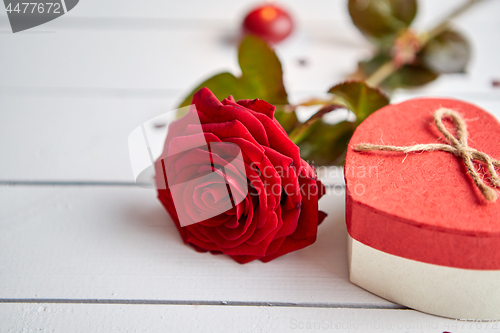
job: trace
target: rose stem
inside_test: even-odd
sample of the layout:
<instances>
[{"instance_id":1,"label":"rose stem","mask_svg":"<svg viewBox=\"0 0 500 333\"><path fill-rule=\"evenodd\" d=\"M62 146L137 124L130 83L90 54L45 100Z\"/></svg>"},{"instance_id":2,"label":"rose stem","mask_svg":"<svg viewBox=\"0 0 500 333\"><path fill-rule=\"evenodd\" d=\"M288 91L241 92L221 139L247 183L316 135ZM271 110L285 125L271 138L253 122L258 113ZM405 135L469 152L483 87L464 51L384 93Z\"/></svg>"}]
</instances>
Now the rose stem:
<instances>
[{"instance_id":1,"label":"rose stem","mask_svg":"<svg viewBox=\"0 0 500 333\"><path fill-rule=\"evenodd\" d=\"M428 42L428 41L435 37L447 29L451 20L459 16L465 12L471 7L477 3L487 1L485 0L469 0L457 8L444 18L441 23L440 23L428 32L421 33L419 38L422 49ZM365 79L365 81L369 86L378 87L382 82L399 69L394 64L392 60L390 60L381 65L378 69ZM301 142L305 137L305 133L308 127L321 118L315 118L315 114L305 122L301 124L291 132L289 136L292 141L297 144ZM325 100L323 105L332 104L336 103L336 97L329 100ZM292 106L291 110L295 110L296 106ZM298 105L309 104L305 102Z\"/></svg>"},{"instance_id":2,"label":"rose stem","mask_svg":"<svg viewBox=\"0 0 500 333\"><path fill-rule=\"evenodd\" d=\"M477 3L487 1L485 0L469 0L453 11L443 19L441 23L440 23L428 32L421 33L419 37L421 48L425 47L428 42L435 37L440 34L448 28L451 21L465 12L471 7ZM364 81L368 84L375 87L379 86L384 80L399 69L394 65L392 59L383 64L373 73Z\"/></svg>"}]
</instances>

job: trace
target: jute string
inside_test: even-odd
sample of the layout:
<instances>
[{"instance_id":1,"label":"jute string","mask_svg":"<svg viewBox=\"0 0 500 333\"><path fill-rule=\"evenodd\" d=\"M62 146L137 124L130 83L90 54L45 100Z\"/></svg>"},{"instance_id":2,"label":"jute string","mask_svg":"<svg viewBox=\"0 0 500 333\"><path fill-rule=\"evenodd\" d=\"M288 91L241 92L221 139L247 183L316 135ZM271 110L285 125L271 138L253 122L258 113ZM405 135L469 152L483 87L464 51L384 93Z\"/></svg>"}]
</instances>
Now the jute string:
<instances>
[{"instance_id":1,"label":"jute string","mask_svg":"<svg viewBox=\"0 0 500 333\"><path fill-rule=\"evenodd\" d=\"M356 151L372 151L376 150L389 151L408 153L417 152L423 152L442 151L451 153L463 159L468 172L476 185L488 201L495 201L497 198L497 193L493 188L486 185L474 167L473 161L479 161L486 164L490 177L491 184L495 187L500 187L500 179L495 168L500 166L500 161L495 160L485 153L472 148L467 145L468 135L466 125L464 121L458 113L453 110L445 108L441 108L434 112L434 122L439 130L448 140L452 144L419 144L411 146L402 146L376 145L364 143L359 144L353 149ZM452 118L457 131L457 138L452 135L445 127L442 121L446 117Z\"/></svg>"}]
</instances>

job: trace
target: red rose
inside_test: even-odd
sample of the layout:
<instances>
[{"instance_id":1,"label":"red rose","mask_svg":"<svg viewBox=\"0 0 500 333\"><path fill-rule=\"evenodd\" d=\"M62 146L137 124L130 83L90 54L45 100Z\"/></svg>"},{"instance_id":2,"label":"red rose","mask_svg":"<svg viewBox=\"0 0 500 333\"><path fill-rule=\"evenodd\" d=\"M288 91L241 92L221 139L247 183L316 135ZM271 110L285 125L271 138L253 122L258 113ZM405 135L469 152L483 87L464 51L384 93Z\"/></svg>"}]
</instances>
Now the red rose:
<instances>
[{"instance_id":1,"label":"red rose","mask_svg":"<svg viewBox=\"0 0 500 333\"><path fill-rule=\"evenodd\" d=\"M327 215L318 210L318 200L324 193L324 187L316 178L315 169L300 158L299 149L289 138L274 116L275 107L262 100L241 100L236 103L231 96L221 102L205 87L193 96L193 105L189 114L170 125L163 153L155 163L158 197L171 216L183 240L198 250L227 254L240 263L246 263L256 259L266 262L285 254L315 243L318 225Z\"/></svg>"}]
</instances>

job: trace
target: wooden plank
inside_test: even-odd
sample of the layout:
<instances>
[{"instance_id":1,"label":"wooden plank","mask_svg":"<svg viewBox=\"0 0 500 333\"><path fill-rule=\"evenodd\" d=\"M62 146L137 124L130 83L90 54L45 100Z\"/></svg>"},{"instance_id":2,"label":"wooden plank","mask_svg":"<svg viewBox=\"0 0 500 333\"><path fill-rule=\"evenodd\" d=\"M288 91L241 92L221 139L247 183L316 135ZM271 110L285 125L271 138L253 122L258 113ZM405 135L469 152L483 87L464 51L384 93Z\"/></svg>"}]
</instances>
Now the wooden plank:
<instances>
[{"instance_id":1,"label":"wooden plank","mask_svg":"<svg viewBox=\"0 0 500 333\"><path fill-rule=\"evenodd\" d=\"M83 88L159 90L178 98L205 77L224 70L238 73L235 46L238 30L232 20L195 21L185 20L150 21L132 17L130 22L112 21L108 23L87 21L68 25L66 20L55 20L49 25L43 25L45 33L0 34L0 41L5 48L0 57L0 89L42 88L56 88L62 92L68 89ZM357 61L369 56L371 49L366 41L349 22L325 21L304 22L297 37L286 45L278 46L277 50L284 63L286 85L294 98L296 93L308 92L322 93L356 69ZM464 17L457 20L457 26L470 39L474 49L474 57L467 75L447 75L421 92L426 93L430 91L444 93L497 93L491 86L491 80L500 76L500 64L496 61L500 56L500 50L490 41L498 39L499 24L497 20L489 20L499 3L490 1L480 5ZM300 66L297 59L307 59L308 66ZM182 11L177 15L182 18Z\"/></svg>"},{"instance_id":2,"label":"wooden plank","mask_svg":"<svg viewBox=\"0 0 500 333\"><path fill-rule=\"evenodd\" d=\"M20 95L14 96L1 96L0 101L0 143L0 182L25 181L112 182L134 182L130 162L128 148L128 136L132 130L143 122L170 110L174 106L171 98L107 98L99 95L95 98L92 92L82 97L36 96L28 97ZM451 96L476 103L500 118L500 100L474 99L456 93ZM419 94L409 93L396 96L395 102L418 96Z\"/></svg>"},{"instance_id":3,"label":"wooden plank","mask_svg":"<svg viewBox=\"0 0 500 333\"><path fill-rule=\"evenodd\" d=\"M410 310L352 309L329 308L263 307L246 306L242 307L226 306L122 304L5 304L0 304L0 326L7 331L89 332L120 332L125 331L160 332L252 332L329 331L354 333L359 332L400 332L413 333L450 331L455 332L498 332L499 322L475 322L457 321L433 316Z\"/></svg>"},{"instance_id":4,"label":"wooden plank","mask_svg":"<svg viewBox=\"0 0 500 333\"><path fill-rule=\"evenodd\" d=\"M12 89L31 88L43 89L56 88L62 93L70 89L83 88L154 90L180 98L205 78L222 71L229 71L238 75L236 44L235 37L230 23L223 22L214 25L208 24L192 28L161 30L64 30L53 33L26 34L0 34L0 42L4 47L0 57L0 90L9 89L3 94L12 93ZM280 46L278 52L284 63L286 84L290 91L315 91L321 94L347 74L355 70L360 52L367 52L367 43L351 26L343 27L338 24L327 24L325 28L310 27L306 29L289 44ZM308 66L303 66L298 63L298 58L306 58Z\"/></svg>"},{"instance_id":5,"label":"wooden plank","mask_svg":"<svg viewBox=\"0 0 500 333\"><path fill-rule=\"evenodd\" d=\"M2 208L0 216L0 299L89 299L269 302L282 302L331 306L372 306L393 307L396 306L355 286L348 281L346 250L346 232L344 218L344 197L340 189L321 200L321 205L330 215L320 228L317 242L311 246L268 263L257 262L241 265L222 255L202 254L183 244L168 216L155 197L155 191L131 187L48 187L2 186L0 190Z\"/></svg>"},{"instance_id":6,"label":"wooden plank","mask_svg":"<svg viewBox=\"0 0 500 333\"><path fill-rule=\"evenodd\" d=\"M90 97L84 95L80 98L64 97L31 97L17 96L13 97L3 96L0 100L0 137L0 180L104 181L111 182L134 182L128 151L128 136L132 130L143 122L170 110L173 100L162 98L122 98Z\"/></svg>"},{"instance_id":7,"label":"wooden plank","mask_svg":"<svg viewBox=\"0 0 500 333\"><path fill-rule=\"evenodd\" d=\"M108 20L119 18L157 18L198 21L206 19L221 20L233 20L237 23L250 8L260 4L253 0L245 0L236 2L228 0L221 0L206 2L193 0L177 2L173 1L151 0L146 4L113 0L102 2L98 0L79 1L77 6L63 19L67 21L79 18L104 18ZM346 1L316 0L310 3L297 0L289 0L279 4L285 6L300 20L322 20L326 21L339 20L348 21ZM419 11L418 20L426 22L435 20L449 13L451 9L465 1L459 1L449 0L437 2L433 0L419 0ZM488 6L492 9L482 18L474 13L468 14L466 19L478 21L496 20L494 13L500 10L498 2L491 0L489 4L481 5L482 8ZM0 15L5 16L5 9L1 6Z\"/></svg>"},{"instance_id":8,"label":"wooden plank","mask_svg":"<svg viewBox=\"0 0 500 333\"><path fill-rule=\"evenodd\" d=\"M47 89L53 89L61 93L76 92L80 89L84 92L89 88L99 88L105 90L133 90L144 91L153 96L168 95L179 99L204 78L222 71L240 72L236 61L236 46L221 41L229 27L208 28L176 31L68 31L59 33L11 35L1 33L0 42L6 47L0 55L0 70L3 74L0 80L0 89L4 95L25 89L38 89L37 94L43 93ZM329 25L329 30L336 31L330 35L319 29L311 28L306 37L278 50L285 70L285 82L293 101L297 100L297 94L321 94L355 70L358 60L369 58L370 51L365 41L352 28ZM496 61L500 56L500 49L492 47L491 40L498 40L498 23L483 22L472 25L461 23L460 28L472 42L474 55L466 75L446 75L421 90L422 94L432 92L445 94L454 93L467 93L496 94L498 89L492 88L491 81L500 77L500 64ZM301 66L297 59L305 59L308 66Z\"/></svg>"},{"instance_id":9,"label":"wooden plank","mask_svg":"<svg viewBox=\"0 0 500 333\"><path fill-rule=\"evenodd\" d=\"M230 19L239 20L249 9L261 4L253 0L245 0L236 2L228 0L220 0L207 2L192 0L179 2L155 0L150 1L146 4L141 4L116 0L111 0L104 3L97 0L88 0L79 2L77 7L72 10L68 16L72 18L94 18L94 17L107 19L136 17L149 19L154 18L161 18L181 20L201 20L206 19L221 20L226 20ZM335 20L344 19L347 12L345 1L340 1L316 0L314 6L299 0L291 0L281 4L282 6L286 6L291 12L303 19L320 19ZM6 9L2 8L0 14L4 14Z\"/></svg>"}]
</instances>

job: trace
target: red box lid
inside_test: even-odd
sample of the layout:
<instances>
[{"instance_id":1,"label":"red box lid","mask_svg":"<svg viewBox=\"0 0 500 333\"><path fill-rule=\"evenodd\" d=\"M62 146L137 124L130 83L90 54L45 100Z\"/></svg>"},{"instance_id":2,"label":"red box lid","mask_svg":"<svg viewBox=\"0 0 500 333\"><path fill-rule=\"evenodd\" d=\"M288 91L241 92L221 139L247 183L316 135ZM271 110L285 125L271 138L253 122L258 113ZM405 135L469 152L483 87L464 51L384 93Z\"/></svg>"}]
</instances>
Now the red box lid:
<instances>
[{"instance_id":1,"label":"red box lid","mask_svg":"<svg viewBox=\"0 0 500 333\"><path fill-rule=\"evenodd\" d=\"M346 221L349 234L355 239L373 248L395 255L423 262L460 268L491 270L500 269L500 198L493 202L486 201L468 173L463 160L451 153L441 151L408 153L379 151L357 152L352 149L360 143L406 146L431 143L449 143L433 122L433 113L443 106L459 113L467 125L469 146L487 154L494 159L500 159L500 123L490 114L474 105L457 100L443 99L413 99L400 104L389 105L371 115L357 128L348 146L345 167L346 193ZM475 162L476 168L488 178L485 166ZM451 133L455 133L453 123L445 121L445 125Z\"/></svg>"}]
</instances>

